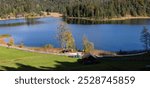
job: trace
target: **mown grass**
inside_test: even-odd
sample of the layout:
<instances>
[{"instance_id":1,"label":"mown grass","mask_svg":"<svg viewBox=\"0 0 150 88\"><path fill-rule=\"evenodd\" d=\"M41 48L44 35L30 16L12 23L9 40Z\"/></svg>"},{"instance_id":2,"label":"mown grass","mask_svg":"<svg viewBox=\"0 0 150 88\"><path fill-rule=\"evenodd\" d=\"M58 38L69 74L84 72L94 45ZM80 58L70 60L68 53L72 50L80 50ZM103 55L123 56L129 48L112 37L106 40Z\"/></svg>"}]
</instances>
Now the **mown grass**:
<instances>
[{"instance_id":1,"label":"mown grass","mask_svg":"<svg viewBox=\"0 0 150 88\"><path fill-rule=\"evenodd\" d=\"M17 64L27 65L33 67L37 68L46 67L54 68L58 65L60 64L56 62L67 62L69 63L76 62L76 59L65 57L67 56L62 56L52 55L44 54L34 53L23 51L18 50L14 49L4 48L6 47L0 47L0 70L8 70L4 68L7 67L17 68L16 69L17 71L18 66ZM29 69L31 68L27 69L27 70L31 70ZM49 70L51 70L50 68Z\"/></svg>"},{"instance_id":2,"label":"mown grass","mask_svg":"<svg viewBox=\"0 0 150 88\"><path fill-rule=\"evenodd\" d=\"M94 71L119 71L121 70L126 71L135 70L133 71L144 70L150 70L150 69L145 68L146 65L150 65L150 54L139 55L135 56L125 57L112 57L100 59L100 63L91 65L85 65L77 63L77 59L75 58L70 58L65 56L61 56L45 54L34 53L30 52L22 51L14 49L4 48L6 47L0 47L0 70L15 71L39 71L44 70L53 71L51 70L60 71L64 71L62 70L69 71Z\"/></svg>"}]
</instances>

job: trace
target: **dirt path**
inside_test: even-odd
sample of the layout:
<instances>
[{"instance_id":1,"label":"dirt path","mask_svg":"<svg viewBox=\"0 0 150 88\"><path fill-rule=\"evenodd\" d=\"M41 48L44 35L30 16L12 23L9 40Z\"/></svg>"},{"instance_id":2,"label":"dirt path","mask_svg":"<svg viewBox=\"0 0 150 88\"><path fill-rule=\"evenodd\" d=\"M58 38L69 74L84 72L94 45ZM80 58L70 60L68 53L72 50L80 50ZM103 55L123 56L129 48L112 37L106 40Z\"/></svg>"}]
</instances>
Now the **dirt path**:
<instances>
[{"instance_id":1,"label":"dirt path","mask_svg":"<svg viewBox=\"0 0 150 88\"><path fill-rule=\"evenodd\" d=\"M118 57L116 58L121 57L129 57L142 55L146 54L148 52L144 52L140 53L134 54L120 55L110 56L102 56L97 58L111 58Z\"/></svg>"},{"instance_id":2,"label":"dirt path","mask_svg":"<svg viewBox=\"0 0 150 88\"><path fill-rule=\"evenodd\" d=\"M10 46L9 48L14 49L25 51L30 52L32 52L44 54L48 54L61 55L67 55L65 54L53 53L42 51L33 50L28 48L21 48L14 46ZM0 46L8 48L9 47L6 45L4 45L0 44Z\"/></svg>"},{"instance_id":3,"label":"dirt path","mask_svg":"<svg viewBox=\"0 0 150 88\"><path fill-rule=\"evenodd\" d=\"M32 49L26 47L24 48L20 48L16 46L13 46L9 47L9 48L14 49L20 50L24 51L37 53L46 54L51 54L56 55L63 56L76 57L78 54L81 55L81 52L69 53L55 53L43 51L32 50ZM8 48L7 45L0 44L0 46Z\"/></svg>"},{"instance_id":4,"label":"dirt path","mask_svg":"<svg viewBox=\"0 0 150 88\"><path fill-rule=\"evenodd\" d=\"M12 46L10 47L9 48L10 48L24 51L37 53L46 54L60 55L63 56L70 56L74 55L78 53L82 53L81 52L71 53L55 53L43 51L31 50L33 49L28 48L24 47L26 48L20 48L16 46ZM142 52L144 53L130 54L126 55L122 55L108 56L99 56L102 57L113 57L111 58L118 57L127 57L141 55L146 54L146 52ZM7 45L0 44L0 46L8 48L8 47Z\"/></svg>"}]
</instances>

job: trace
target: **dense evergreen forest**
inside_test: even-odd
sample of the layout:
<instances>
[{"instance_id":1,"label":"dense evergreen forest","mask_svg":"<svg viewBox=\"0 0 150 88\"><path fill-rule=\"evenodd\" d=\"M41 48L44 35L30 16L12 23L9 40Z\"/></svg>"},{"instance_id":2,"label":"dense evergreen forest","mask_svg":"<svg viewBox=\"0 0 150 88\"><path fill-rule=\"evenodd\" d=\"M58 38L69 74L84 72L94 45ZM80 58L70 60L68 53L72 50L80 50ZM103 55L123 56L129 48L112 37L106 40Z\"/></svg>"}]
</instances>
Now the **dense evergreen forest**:
<instances>
[{"instance_id":1,"label":"dense evergreen forest","mask_svg":"<svg viewBox=\"0 0 150 88\"><path fill-rule=\"evenodd\" d=\"M31 14L41 14L41 11L48 12L58 12L64 14L64 16L69 17L81 17L98 18L100 19L117 17L134 16L150 16L150 0L0 0L0 17L3 18L7 17L9 14L9 16L14 15L14 16L18 15Z\"/></svg>"}]
</instances>

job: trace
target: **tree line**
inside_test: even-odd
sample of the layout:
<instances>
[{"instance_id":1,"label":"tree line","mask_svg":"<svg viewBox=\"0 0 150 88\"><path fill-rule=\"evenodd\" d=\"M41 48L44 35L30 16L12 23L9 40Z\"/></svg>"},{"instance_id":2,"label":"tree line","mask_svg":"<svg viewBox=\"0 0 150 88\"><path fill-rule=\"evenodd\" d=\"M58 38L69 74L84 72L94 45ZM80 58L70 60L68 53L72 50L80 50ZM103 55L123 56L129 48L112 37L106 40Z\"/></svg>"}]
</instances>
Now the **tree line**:
<instances>
[{"instance_id":1,"label":"tree line","mask_svg":"<svg viewBox=\"0 0 150 88\"><path fill-rule=\"evenodd\" d=\"M13 16L15 15L22 14L24 15L25 13L29 13L33 12L38 13L41 9L40 5L38 4L37 0L0 0L0 17L3 18L7 17L8 15Z\"/></svg>"},{"instance_id":2,"label":"tree line","mask_svg":"<svg viewBox=\"0 0 150 88\"><path fill-rule=\"evenodd\" d=\"M108 19L110 18L119 17L132 16L136 17L137 16L150 16L150 0L73 0L75 1L74 4L72 4L66 7L66 16L73 17L86 17L103 19L108 18Z\"/></svg>"},{"instance_id":3,"label":"tree line","mask_svg":"<svg viewBox=\"0 0 150 88\"><path fill-rule=\"evenodd\" d=\"M150 0L0 0L0 17L4 17L8 15L15 15L28 13L32 13L41 14L40 12L42 11L47 12L58 12L64 14L64 16L69 17L79 17L98 18L100 19L117 17L132 16L150 16Z\"/></svg>"}]
</instances>

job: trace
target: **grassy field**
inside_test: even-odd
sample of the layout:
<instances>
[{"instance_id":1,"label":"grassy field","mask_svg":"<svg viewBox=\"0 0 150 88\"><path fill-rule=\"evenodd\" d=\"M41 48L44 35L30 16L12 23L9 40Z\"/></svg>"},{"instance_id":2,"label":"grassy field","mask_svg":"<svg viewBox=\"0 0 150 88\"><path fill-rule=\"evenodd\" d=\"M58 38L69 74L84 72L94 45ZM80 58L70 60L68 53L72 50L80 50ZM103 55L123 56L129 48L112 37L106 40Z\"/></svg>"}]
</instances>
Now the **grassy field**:
<instances>
[{"instance_id":1,"label":"grassy field","mask_svg":"<svg viewBox=\"0 0 150 88\"><path fill-rule=\"evenodd\" d=\"M61 64L58 62L66 62L71 63L76 62L76 59L70 58L63 56L50 55L44 54L34 53L23 51L18 50L14 49L4 48L6 47L0 47L0 70L45 70L50 69L48 70L53 70L53 68L55 68Z\"/></svg>"},{"instance_id":2,"label":"grassy field","mask_svg":"<svg viewBox=\"0 0 150 88\"><path fill-rule=\"evenodd\" d=\"M77 59L75 58L70 58L65 56L61 56L44 54L34 53L23 51L18 50L14 49L4 48L6 47L0 47L0 70L15 71L39 71L43 70L47 71L53 71L51 70L60 71L64 70L67 71L73 71L71 70L80 71L78 70L85 71L93 70L95 71L100 70L104 71L106 70L111 71L116 70L114 71L126 70L124 71L131 70L150 70L150 69L145 69L146 64L147 65L150 65L150 54L146 54L137 56L123 57L104 58L103 58L99 64L89 65L84 65L77 63Z\"/></svg>"}]
</instances>

